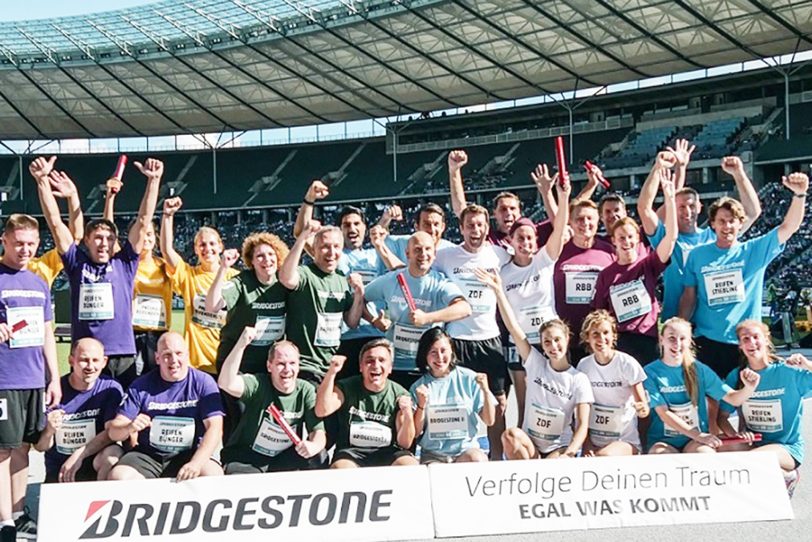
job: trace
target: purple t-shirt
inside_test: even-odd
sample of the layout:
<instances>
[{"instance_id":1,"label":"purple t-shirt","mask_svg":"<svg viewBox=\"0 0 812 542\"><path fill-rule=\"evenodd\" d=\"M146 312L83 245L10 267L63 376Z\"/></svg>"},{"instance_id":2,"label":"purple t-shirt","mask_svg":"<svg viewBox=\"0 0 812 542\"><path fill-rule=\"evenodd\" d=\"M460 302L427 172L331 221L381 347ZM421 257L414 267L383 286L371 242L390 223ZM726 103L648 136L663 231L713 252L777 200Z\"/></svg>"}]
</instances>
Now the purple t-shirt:
<instances>
[{"instance_id":1,"label":"purple t-shirt","mask_svg":"<svg viewBox=\"0 0 812 542\"><path fill-rule=\"evenodd\" d=\"M24 321L26 325L14 333L9 341L0 343L0 389L6 390L21 389L40 389L46 386L46 364L43 347L45 339L46 326L50 326L53 319L50 290L42 279L27 269L15 270L0 263L0 322L4 322L13 327Z\"/></svg>"},{"instance_id":2,"label":"purple t-shirt","mask_svg":"<svg viewBox=\"0 0 812 542\"><path fill-rule=\"evenodd\" d=\"M580 248L571 240L564 245L562 252L555 265L553 278L554 286L556 312L561 319L567 322L574 333L578 333L585 317L589 312L594 293L594 287L599 273L615 260L613 247L600 240L596 239L592 247L588 249Z\"/></svg>"},{"instance_id":3,"label":"purple t-shirt","mask_svg":"<svg viewBox=\"0 0 812 542\"><path fill-rule=\"evenodd\" d=\"M617 331L652 336L657 337L657 321L660 309L655 293L658 278L668 265L661 261L656 251L650 251L647 256L637 259L633 264L623 265L615 261L600 272L597 280L592 307L596 309L606 309L618 320Z\"/></svg>"},{"instance_id":4,"label":"purple t-shirt","mask_svg":"<svg viewBox=\"0 0 812 542\"><path fill-rule=\"evenodd\" d=\"M142 412L152 419L152 425L139 433L137 450L154 457L165 459L197 447L205 431L203 421L211 417L224 416L219 390L213 378L205 372L190 367L188 375L183 380L176 382L167 382L161 376L157 368L138 378L132 383L117 413L133 420Z\"/></svg>"},{"instance_id":5,"label":"purple t-shirt","mask_svg":"<svg viewBox=\"0 0 812 542\"><path fill-rule=\"evenodd\" d=\"M106 264L97 264L92 262L87 254L74 243L62 257L66 273L69 277L71 293L71 330L73 342L86 337L92 337L103 343L107 356L132 355L136 352L132 327L132 302L134 281L140 255L134 251L129 241L125 241L118 252Z\"/></svg>"},{"instance_id":6,"label":"purple t-shirt","mask_svg":"<svg viewBox=\"0 0 812 542\"><path fill-rule=\"evenodd\" d=\"M63 464L76 449L88 443L105 429L105 423L114 418L124 395L123 390L118 382L106 376L100 376L89 391L77 391L71 386L68 374L61 378L62 397L61 402L51 410L60 409L64 411L62 428L56 432L54 446L45 452L46 473L56 476Z\"/></svg>"}]
</instances>

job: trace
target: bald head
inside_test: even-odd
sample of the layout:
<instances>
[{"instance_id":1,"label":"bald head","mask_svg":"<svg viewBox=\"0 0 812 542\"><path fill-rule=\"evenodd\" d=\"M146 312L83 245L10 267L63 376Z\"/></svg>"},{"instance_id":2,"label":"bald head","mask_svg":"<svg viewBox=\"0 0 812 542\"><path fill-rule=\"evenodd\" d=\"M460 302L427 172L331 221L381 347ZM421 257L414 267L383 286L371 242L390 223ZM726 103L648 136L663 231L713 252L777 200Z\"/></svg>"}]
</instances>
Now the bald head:
<instances>
[{"instance_id":1,"label":"bald head","mask_svg":"<svg viewBox=\"0 0 812 542\"><path fill-rule=\"evenodd\" d=\"M425 275L430 270L435 258L435 242L431 235L421 231L413 234L408 241L406 253L408 261L409 272L415 277Z\"/></svg>"},{"instance_id":2,"label":"bald head","mask_svg":"<svg viewBox=\"0 0 812 542\"><path fill-rule=\"evenodd\" d=\"M188 346L182 335L174 331L170 331L162 334L157 343L156 362L160 370L161 376L165 381L174 382L182 380L187 376L189 368L189 351Z\"/></svg>"}]
</instances>

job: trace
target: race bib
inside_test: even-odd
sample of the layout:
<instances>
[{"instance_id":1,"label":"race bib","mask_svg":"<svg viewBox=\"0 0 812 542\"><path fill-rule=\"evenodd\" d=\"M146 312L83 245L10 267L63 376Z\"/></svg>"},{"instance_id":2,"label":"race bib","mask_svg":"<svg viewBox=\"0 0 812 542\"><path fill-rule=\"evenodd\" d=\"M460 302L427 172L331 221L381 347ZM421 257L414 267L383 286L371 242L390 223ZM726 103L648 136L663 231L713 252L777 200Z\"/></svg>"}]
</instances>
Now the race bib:
<instances>
[{"instance_id":1,"label":"race bib","mask_svg":"<svg viewBox=\"0 0 812 542\"><path fill-rule=\"evenodd\" d=\"M269 457L273 457L293 446L293 443L283 429L270 418L264 417L252 445L252 449L256 452Z\"/></svg>"},{"instance_id":2,"label":"race bib","mask_svg":"<svg viewBox=\"0 0 812 542\"><path fill-rule=\"evenodd\" d=\"M0 421L4 421L8 420L8 402L7 398L0 398Z\"/></svg>"},{"instance_id":3,"label":"race bib","mask_svg":"<svg viewBox=\"0 0 812 542\"><path fill-rule=\"evenodd\" d=\"M598 272L588 271L579 271L575 272L565 272L565 301L569 304L590 304L594 295L594 290L598 275Z\"/></svg>"},{"instance_id":4,"label":"race bib","mask_svg":"<svg viewBox=\"0 0 812 542\"><path fill-rule=\"evenodd\" d=\"M315 346L324 347L335 347L339 346L341 335L342 313L317 313L317 328L314 343Z\"/></svg>"},{"instance_id":5,"label":"race bib","mask_svg":"<svg viewBox=\"0 0 812 542\"><path fill-rule=\"evenodd\" d=\"M783 430L783 424L782 407L780 399L774 399L772 400L748 400L742 406L742 413L745 419L747 428L752 431L769 433L780 432Z\"/></svg>"},{"instance_id":6,"label":"race bib","mask_svg":"<svg viewBox=\"0 0 812 542\"><path fill-rule=\"evenodd\" d=\"M60 454L69 455L79 448L86 445L96 437L96 421L92 418L86 419L63 421L62 427L55 432L55 443L56 449Z\"/></svg>"},{"instance_id":7,"label":"race bib","mask_svg":"<svg viewBox=\"0 0 812 542\"><path fill-rule=\"evenodd\" d=\"M285 324L285 316L257 316L255 327L257 334L255 338L251 343L252 346L261 346L259 347L269 346L284 336Z\"/></svg>"},{"instance_id":8,"label":"race bib","mask_svg":"<svg viewBox=\"0 0 812 542\"><path fill-rule=\"evenodd\" d=\"M495 310L496 304L496 297L492 290L476 279L460 279L462 288L467 300L471 306L472 310L472 315L489 313Z\"/></svg>"},{"instance_id":9,"label":"race bib","mask_svg":"<svg viewBox=\"0 0 812 542\"><path fill-rule=\"evenodd\" d=\"M9 341L10 348L36 347L44 345L45 332L44 315L43 307L9 307L6 309L7 317L7 324L11 328L24 321L26 325L14 333Z\"/></svg>"},{"instance_id":10,"label":"race bib","mask_svg":"<svg viewBox=\"0 0 812 542\"><path fill-rule=\"evenodd\" d=\"M390 446L391 442L392 431L389 427L373 421L365 421L361 422L352 422L350 425L350 445L354 447L371 448L378 448Z\"/></svg>"},{"instance_id":11,"label":"race bib","mask_svg":"<svg viewBox=\"0 0 812 542\"><path fill-rule=\"evenodd\" d=\"M610 287L610 297L613 308L617 318L618 322L624 322L650 312L652 308L652 301L641 278L633 281L619 285L614 285Z\"/></svg>"},{"instance_id":12,"label":"race bib","mask_svg":"<svg viewBox=\"0 0 812 542\"><path fill-rule=\"evenodd\" d=\"M615 407L593 404L591 408L589 423L589 430L591 434L595 436L612 438L616 439L620 437L623 429L623 415L626 407Z\"/></svg>"},{"instance_id":13,"label":"race bib","mask_svg":"<svg viewBox=\"0 0 812 542\"><path fill-rule=\"evenodd\" d=\"M428 420L428 434L430 439L437 440L444 439L455 440L464 439L468 434L468 413L466 407L458 405L444 405L433 406L429 405L427 412Z\"/></svg>"},{"instance_id":14,"label":"race bib","mask_svg":"<svg viewBox=\"0 0 812 542\"><path fill-rule=\"evenodd\" d=\"M419 341L423 333L427 328L413 326L405 324L398 323L394 325L394 332L393 339L396 355L404 357L414 358L416 355Z\"/></svg>"},{"instance_id":15,"label":"race bib","mask_svg":"<svg viewBox=\"0 0 812 542\"><path fill-rule=\"evenodd\" d=\"M199 326L215 330L219 330L225 325L226 321L227 311L224 309L214 313L206 311L205 302L205 296L199 295L195 295L193 299L193 308L192 321Z\"/></svg>"},{"instance_id":16,"label":"race bib","mask_svg":"<svg viewBox=\"0 0 812 542\"><path fill-rule=\"evenodd\" d=\"M112 283L89 283L80 285L78 314L79 320L109 320L114 318L114 306L112 288Z\"/></svg>"},{"instance_id":17,"label":"race bib","mask_svg":"<svg viewBox=\"0 0 812 542\"><path fill-rule=\"evenodd\" d=\"M163 297L145 294L137 294L133 302L133 318L132 322L134 326L153 329L166 329L166 308Z\"/></svg>"},{"instance_id":18,"label":"race bib","mask_svg":"<svg viewBox=\"0 0 812 542\"><path fill-rule=\"evenodd\" d=\"M532 344L538 344L540 341L539 329L542 323L555 317L547 308L535 305L537 306L522 307L515 311L518 319L520 327L525 334L528 341ZM511 344L515 344L511 335L510 339Z\"/></svg>"},{"instance_id":19,"label":"race bib","mask_svg":"<svg viewBox=\"0 0 812 542\"><path fill-rule=\"evenodd\" d=\"M195 423L193 418L164 416L157 416L152 419L149 442L155 448L161 451L169 453L178 452L191 449L194 443L195 431Z\"/></svg>"},{"instance_id":20,"label":"race bib","mask_svg":"<svg viewBox=\"0 0 812 542\"><path fill-rule=\"evenodd\" d=\"M685 422L690 429L699 428L698 410L696 406L695 407L691 402L679 405L670 405L669 410ZM664 432L667 437L673 437L682 436L682 434L676 430L669 427L668 425L664 424Z\"/></svg>"},{"instance_id":21,"label":"race bib","mask_svg":"<svg viewBox=\"0 0 812 542\"><path fill-rule=\"evenodd\" d=\"M532 437L546 441L554 441L562 435L566 421L564 412L559 409L542 406L535 403L531 405L530 416L528 422L528 434Z\"/></svg>"},{"instance_id":22,"label":"race bib","mask_svg":"<svg viewBox=\"0 0 812 542\"><path fill-rule=\"evenodd\" d=\"M714 306L744 301L745 295L744 283L741 269L735 269L708 273L703 276L708 299L708 306Z\"/></svg>"}]
</instances>

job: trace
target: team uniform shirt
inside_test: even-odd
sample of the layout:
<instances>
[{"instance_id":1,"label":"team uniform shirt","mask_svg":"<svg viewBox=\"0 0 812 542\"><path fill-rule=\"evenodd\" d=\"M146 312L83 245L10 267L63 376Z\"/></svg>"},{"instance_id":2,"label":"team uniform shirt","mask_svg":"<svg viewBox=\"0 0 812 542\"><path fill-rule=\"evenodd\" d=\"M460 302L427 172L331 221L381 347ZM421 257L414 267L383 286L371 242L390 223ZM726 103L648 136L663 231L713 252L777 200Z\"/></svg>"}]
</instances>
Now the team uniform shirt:
<instances>
[{"instance_id":1,"label":"team uniform shirt","mask_svg":"<svg viewBox=\"0 0 812 542\"><path fill-rule=\"evenodd\" d=\"M501 268L500 273L503 285L503 289L522 330L531 344L540 344L539 328L542 323L556 318L553 285L553 272L556 260L551 259L546 250L542 248L533 257L530 264L526 266L519 266L514 261L510 261ZM519 362L512 336L508 336L509 352L509 362Z\"/></svg>"},{"instance_id":2,"label":"team uniform shirt","mask_svg":"<svg viewBox=\"0 0 812 542\"><path fill-rule=\"evenodd\" d=\"M351 273L359 274L365 287L376 278L385 274L388 270L375 249L353 249L345 248L339 260L338 268L346 277ZM343 324L341 339L342 341L362 338L383 337L383 333L366 320L362 318L357 328L353 329ZM380 307L370 302L367 307L370 313L377 316Z\"/></svg>"},{"instance_id":3,"label":"team uniform shirt","mask_svg":"<svg viewBox=\"0 0 812 542\"><path fill-rule=\"evenodd\" d=\"M50 290L42 279L27 269L15 270L0 263L0 321L7 323L11 328L25 320L26 326L14 333L9 341L0 343L0 389L7 390L42 389L46 384L46 363L43 347L45 343L46 326L50 326L53 318ZM0 401L0 410L7 413L7 407Z\"/></svg>"},{"instance_id":4,"label":"team uniform shirt","mask_svg":"<svg viewBox=\"0 0 812 542\"><path fill-rule=\"evenodd\" d=\"M392 323L385 336L394 344L395 353L393 369L399 371L416 370L415 359L419 341L422 335L432 325L416 326L411 323L409 306L397 280L397 276L402 273L413 297L417 308L425 312L431 312L445 308L454 300L463 298L463 294L457 285L449 280L441 273L432 269L426 275L415 278L406 268L398 271L393 271L376 279L365 288L365 299L385 307Z\"/></svg>"},{"instance_id":5,"label":"team uniform shirt","mask_svg":"<svg viewBox=\"0 0 812 542\"><path fill-rule=\"evenodd\" d=\"M491 273L498 273L502 265L510 258L504 250L497 251L491 245L484 245L477 253L469 253L461 244L439 251L433 267L443 273L459 287L472 309L472 314L466 318L448 323L446 328L451 338L478 341L491 339L499 336L499 329L496 323L496 296L491 289L476 278L474 270L480 267Z\"/></svg>"},{"instance_id":6,"label":"team uniform shirt","mask_svg":"<svg viewBox=\"0 0 812 542\"><path fill-rule=\"evenodd\" d=\"M224 462L236 461L249 463L258 459L270 460L294 445L290 438L267 410L272 404L277 407L296 435L304 440L306 427L308 434L318 430L324 430L323 421L314 414L316 392L313 385L303 380L297 380L296 386L290 394L282 394L273 385L269 375L245 374L241 376L245 385L243 393L239 400L246 407L235 430L221 454Z\"/></svg>"},{"instance_id":7,"label":"team uniform shirt","mask_svg":"<svg viewBox=\"0 0 812 542\"><path fill-rule=\"evenodd\" d=\"M353 306L353 294L350 290L347 279L341 272L325 273L314 264L298 267L299 277L298 287L288 293L288 304L291 308L286 317L286 338L295 343L300 351L300 369L323 377L331 358L336 352L340 343L343 318L343 313Z\"/></svg>"},{"instance_id":8,"label":"team uniform shirt","mask_svg":"<svg viewBox=\"0 0 812 542\"><path fill-rule=\"evenodd\" d=\"M205 432L204 420L218 416L224 416L219 390L212 376L202 371L190 367L187 375L183 380L176 382L168 382L161 378L160 369L153 370L135 380L128 389L124 400L117 413L133 420L141 413L148 415L151 419L151 425L138 433L138 443L135 449L156 459L165 460L197 447Z\"/></svg>"},{"instance_id":9,"label":"team uniform shirt","mask_svg":"<svg viewBox=\"0 0 812 542\"><path fill-rule=\"evenodd\" d=\"M789 366L779 362L774 362L757 372L761 378L753 395L740 408L740 419L744 420L748 431L762 434L762 441L755 446L762 446L768 444L779 444L785 447L790 454L800 465L804 461L804 443L802 433L803 402L804 396L812 390L812 372L805 369ZM739 381L739 369L735 369L727 376L726 381L729 386L735 388ZM721 408L731 413L737 409L725 402L721 402Z\"/></svg>"},{"instance_id":10,"label":"team uniform shirt","mask_svg":"<svg viewBox=\"0 0 812 542\"><path fill-rule=\"evenodd\" d=\"M65 268L57 249L53 248L37 258L33 258L27 263L27 268L45 281L49 288L50 288L58 275Z\"/></svg>"},{"instance_id":11,"label":"team uniform shirt","mask_svg":"<svg viewBox=\"0 0 812 542\"><path fill-rule=\"evenodd\" d=\"M401 262L406 263L408 259L406 253L408 242L412 235L390 235L386 237L384 242L389 249ZM446 248L455 246L455 244L445 239L440 239L435 248L435 253L438 251Z\"/></svg>"},{"instance_id":12,"label":"team uniform shirt","mask_svg":"<svg viewBox=\"0 0 812 542\"><path fill-rule=\"evenodd\" d=\"M634 405L635 399L632 390L633 386L645 380L647 376L638 362L632 356L615 350L615 355L607 365L600 365L593 354L579 361L577 369L585 374L589 379L594 397L589 420L589 433L592 443L600 448L616 441L627 442L639 449L640 441L637 426L637 417Z\"/></svg>"},{"instance_id":13,"label":"team uniform shirt","mask_svg":"<svg viewBox=\"0 0 812 542\"><path fill-rule=\"evenodd\" d=\"M524 365L527 376L527 386L523 430L531 439L540 453L545 454L568 446L572 440L573 434L572 423L577 404L594 402L592 388L586 375L573 367L568 367L564 372L553 369L548 359L533 347L531 352Z\"/></svg>"},{"instance_id":14,"label":"team uniform shirt","mask_svg":"<svg viewBox=\"0 0 812 542\"><path fill-rule=\"evenodd\" d=\"M215 313L206 311L205 302L208 291L216 275L216 271L205 271L200 265L193 267L181 260L177 267L170 273L173 291L183 298L185 309L185 328L184 335L189 348L189 355L191 366L212 373L216 370L215 363L218 345L220 341L220 332L226 321L227 311L223 309ZM229 280L238 274L238 270L228 269L225 279Z\"/></svg>"},{"instance_id":15,"label":"team uniform shirt","mask_svg":"<svg viewBox=\"0 0 812 542\"><path fill-rule=\"evenodd\" d=\"M425 410L423 431L419 440L419 444L423 450L454 457L458 456L469 449L479 447L476 438L478 427L478 417L485 404L484 394L475 381L476 373L464 367L455 367L449 374L439 379L427 372L411 386L410 391L414 405L418 405L416 390L421 385L426 385L430 393Z\"/></svg>"},{"instance_id":16,"label":"team uniform shirt","mask_svg":"<svg viewBox=\"0 0 812 542\"><path fill-rule=\"evenodd\" d=\"M730 386L722 382L715 372L701 362L695 361L698 385L698 405L693 405L686 389L682 366L671 367L659 359L648 364L644 369L647 377L643 385L649 396L650 407L653 412L659 406L665 406L673 413L687 423L689 427L696 428L701 432L708 432L708 419L706 397L719 401L731 390ZM662 442L681 450L691 439L676 430L666 426L659 415L652 414L647 440L649 448L657 442Z\"/></svg>"},{"instance_id":17,"label":"team uniform shirt","mask_svg":"<svg viewBox=\"0 0 812 542\"><path fill-rule=\"evenodd\" d=\"M157 331L165 331L171 328L172 304L172 284L168 274L165 261L158 257L154 257L149 260L142 259L138 265L136 273L133 296L133 327L136 332Z\"/></svg>"},{"instance_id":18,"label":"team uniform shirt","mask_svg":"<svg viewBox=\"0 0 812 542\"><path fill-rule=\"evenodd\" d=\"M336 443L336 451L348 448L362 448L371 450L393 446L398 447L397 438L396 418L399 409L397 403L399 397L408 393L403 387L393 381L387 381L385 388L379 392L371 392L364 387L361 374L335 383L344 396L344 400L338 412L338 421L339 425Z\"/></svg>"},{"instance_id":19,"label":"team uniform shirt","mask_svg":"<svg viewBox=\"0 0 812 542\"><path fill-rule=\"evenodd\" d=\"M616 261L610 264L599 273L595 286L595 295L591 306L597 309L606 309L616 318L618 332L636 333L657 338L657 319L659 311L659 304L655 295L657 280L667 265L660 260L656 251L650 251L645 257L637 259L634 263L623 265Z\"/></svg>"},{"instance_id":20,"label":"team uniform shirt","mask_svg":"<svg viewBox=\"0 0 812 542\"><path fill-rule=\"evenodd\" d=\"M61 378L62 400L52 410L64 410L62 426L54 435L54 445L44 453L46 472L57 474L64 463L76 450L86 445L105 430L105 424L114 418L123 398L124 393L119 383L113 379L105 376L100 376L90 390L79 391L70 386L69 374Z\"/></svg>"},{"instance_id":21,"label":"team uniform shirt","mask_svg":"<svg viewBox=\"0 0 812 542\"><path fill-rule=\"evenodd\" d=\"M684 268L691 251L698 246L716 241L716 234L711 228L696 228L696 232L688 233L679 232L670 262L663 275L663 283L664 287L661 317L663 321L678 315L679 301L684 288L683 284ZM653 235L647 237L653 246L657 246L665 235L665 226L660 220Z\"/></svg>"},{"instance_id":22,"label":"team uniform shirt","mask_svg":"<svg viewBox=\"0 0 812 542\"><path fill-rule=\"evenodd\" d=\"M684 286L695 287L697 295L696 306L692 320L695 326L694 334L722 343L737 344L735 328L741 321L748 319L760 320L764 279L767 266L784 250L785 245L778 241L778 227L764 235L744 242L736 242L730 249L721 249L712 242L692 249L685 266Z\"/></svg>"},{"instance_id":23,"label":"team uniform shirt","mask_svg":"<svg viewBox=\"0 0 812 542\"><path fill-rule=\"evenodd\" d=\"M261 283L253 270L248 269L241 272L223 285L222 294L227 310L226 323L221 330L220 337L221 341L217 351L216 367L220 367L237 342L244 328L248 326L256 327L257 335L244 352L240 366L241 372L266 372L266 363L269 350L273 343L284 337L286 316L286 306L288 291L275 277L270 285Z\"/></svg>"},{"instance_id":24,"label":"team uniform shirt","mask_svg":"<svg viewBox=\"0 0 812 542\"><path fill-rule=\"evenodd\" d=\"M132 299L135 276L139 258L129 241L125 241L107 263L97 264L91 261L87 254L74 243L62 257L63 263L70 282L71 306L71 333L73 342L86 337L95 338L104 344L106 356L132 355L136 352L132 326Z\"/></svg>"},{"instance_id":25,"label":"team uniform shirt","mask_svg":"<svg viewBox=\"0 0 812 542\"><path fill-rule=\"evenodd\" d=\"M612 246L598 240L588 249L578 248L571 239L564 246L554 269L554 282L555 304L556 311L560 318L569 324L571 329L580 330L583 321L589 312L595 290L595 286L600 271L611 264L614 260L614 250Z\"/></svg>"}]
</instances>

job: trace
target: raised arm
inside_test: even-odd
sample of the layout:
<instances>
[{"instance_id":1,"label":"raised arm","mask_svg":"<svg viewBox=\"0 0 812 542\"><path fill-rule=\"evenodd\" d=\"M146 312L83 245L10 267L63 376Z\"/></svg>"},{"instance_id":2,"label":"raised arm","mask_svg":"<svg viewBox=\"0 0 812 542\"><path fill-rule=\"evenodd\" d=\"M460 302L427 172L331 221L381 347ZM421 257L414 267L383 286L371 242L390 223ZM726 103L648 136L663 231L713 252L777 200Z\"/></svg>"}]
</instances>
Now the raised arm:
<instances>
[{"instance_id":1,"label":"raised arm","mask_svg":"<svg viewBox=\"0 0 812 542\"><path fill-rule=\"evenodd\" d=\"M52 192L56 198L65 199L68 203L69 221L68 226L75 240L80 241L84 235L84 225L83 214L81 208L81 203L75 183L63 172L51 171L50 181Z\"/></svg>"},{"instance_id":2,"label":"raised arm","mask_svg":"<svg viewBox=\"0 0 812 542\"><path fill-rule=\"evenodd\" d=\"M294 290L298 287L300 278L298 268L304 248L310 237L321 229L321 224L317 221L307 221L305 226L298 236L288 255L279 269L278 274L280 283L290 290Z\"/></svg>"},{"instance_id":3,"label":"raised arm","mask_svg":"<svg viewBox=\"0 0 812 542\"><path fill-rule=\"evenodd\" d=\"M344 401L344 397L342 391L335 386L336 376L340 371L346 361L346 356L334 355L322 381L317 390L315 406L315 413L319 418L324 418L334 413L340 408Z\"/></svg>"},{"instance_id":4,"label":"raised arm","mask_svg":"<svg viewBox=\"0 0 812 542\"><path fill-rule=\"evenodd\" d=\"M370 242L375 249L378 255L388 271L406 266L389 248L385 242L388 232L384 226L376 223L369 231Z\"/></svg>"},{"instance_id":5,"label":"raised arm","mask_svg":"<svg viewBox=\"0 0 812 542\"><path fill-rule=\"evenodd\" d=\"M786 177L782 177L782 184L792 192L791 202L784 219L778 229L778 238L781 243L785 243L793 234L797 232L803 222L805 209L806 196L809 185L809 179L807 175L802 173L793 173Z\"/></svg>"},{"instance_id":6,"label":"raised arm","mask_svg":"<svg viewBox=\"0 0 812 542\"><path fill-rule=\"evenodd\" d=\"M361 276L356 273L351 273L348 277L348 283L353 292L353 303L350 309L346 310L343 315L344 322L351 328L357 328L363 315L365 310L364 289L364 285Z\"/></svg>"},{"instance_id":7,"label":"raised arm","mask_svg":"<svg viewBox=\"0 0 812 542\"><path fill-rule=\"evenodd\" d=\"M748 230L761 214L762 210L759 198L757 192L747 174L742 161L739 157L735 156L723 157L721 164L724 171L732 176L738 192L740 200L745 212L746 218L740 231L739 236Z\"/></svg>"},{"instance_id":8,"label":"raised arm","mask_svg":"<svg viewBox=\"0 0 812 542\"><path fill-rule=\"evenodd\" d=\"M462 211L466 206L466 202L463 183L463 179L461 171L462 167L466 165L468 161L468 157L466 152L462 150L452 150L448 156L448 167L449 175L450 195L453 212L459 218Z\"/></svg>"},{"instance_id":9,"label":"raised arm","mask_svg":"<svg viewBox=\"0 0 812 542\"><path fill-rule=\"evenodd\" d=\"M544 247L544 249L551 260L557 260L559 257L563 248L565 233L569 219L569 199L571 192L571 185L568 181L562 186L557 181L555 184L559 202L561 206L553 221L553 232Z\"/></svg>"},{"instance_id":10,"label":"raised arm","mask_svg":"<svg viewBox=\"0 0 812 542\"><path fill-rule=\"evenodd\" d=\"M674 147L667 147L667 150L672 154L675 161L675 169L674 184L675 192L684 188L687 174L687 167L690 161L691 156L695 149L695 145L690 145L689 141L685 139L677 139Z\"/></svg>"},{"instance_id":11,"label":"raised arm","mask_svg":"<svg viewBox=\"0 0 812 542\"><path fill-rule=\"evenodd\" d=\"M587 171L587 182L584 187L575 198L577 200L588 200L592 198L599 184L598 176L602 176L602 171L597 166L593 166L593 168Z\"/></svg>"},{"instance_id":12,"label":"raised arm","mask_svg":"<svg viewBox=\"0 0 812 542\"><path fill-rule=\"evenodd\" d=\"M174 217L177 212L182 206L182 201L180 197L175 197L164 200L159 240L161 253L164 259L172 270L178 267L182 261L181 257L174 248Z\"/></svg>"},{"instance_id":13,"label":"raised arm","mask_svg":"<svg viewBox=\"0 0 812 542\"><path fill-rule=\"evenodd\" d=\"M138 215L136 221L130 229L128 235L128 239L133 248L136 253L140 253L143 248L145 233L152 221L155 213L161 180L164 170L164 165L162 161L152 158L148 158L143 165L139 162L134 162L134 166L147 178L147 185L140 204Z\"/></svg>"},{"instance_id":14,"label":"raised arm","mask_svg":"<svg viewBox=\"0 0 812 542\"><path fill-rule=\"evenodd\" d=\"M657 254L661 262L666 263L670 258L676 243L678 233L678 229L676 213L675 192L674 184L671 178L670 170L664 168L660 173L660 184L663 190L665 213L665 234L657 246Z\"/></svg>"},{"instance_id":15,"label":"raised arm","mask_svg":"<svg viewBox=\"0 0 812 542\"><path fill-rule=\"evenodd\" d=\"M406 394L399 397L397 401L398 411L396 415L396 434L397 444L404 449L408 449L411 447L415 437L415 428L413 416L413 406L410 395Z\"/></svg>"},{"instance_id":16,"label":"raised arm","mask_svg":"<svg viewBox=\"0 0 812 542\"><path fill-rule=\"evenodd\" d=\"M239 399L244 393L245 386L243 378L239 375L239 369L244 353L246 349L256 337L256 328L247 325L243 330L235 345L229 353L223 363L217 380L219 388L232 396Z\"/></svg>"},{"instance_id":17,"label":"raised arm","mask_svg":"<svg viewBox=\"0 0 812 542\"><path fill-rule=\"evenodd\" d=\"M41 157L35 159L29 166L29 170L36 182L40 202L45 220L54 239L56 247L60 255L65 254L75 242L70 229L63 223L57 202L52 191L50 178L56 158L55 156L48 159ZM62 177L58 173L57 178Z\"/></svg>"},{"instance_id":18,"label":"raised arm","mask_svg":"<svg viewBox=\"0 0 812 542\"><path fill-rule=\"evenodd\" d=\"M121 181L115 178L110 178L106 183L106 189L103 213L103 218L112 221L114 220L114 210L116 198L123 184Z\"/></svg>"},{"instance_id":19,"label":"raised arm","mask_svg":"<svg viewBox=\"0 0 812 542\"><path fill-rule=\"evenodd\" d=\"M320 180L313 180L305 195L304 199L297 214L296 220L294 224L293 235L297 238L307 223L313 219L313 212L315 203L326 198L329 194L329 188Z\"/></svg>"},{"instance_id":20,"label":"raised arm","mask_svg":"<svg viewBox=\"0 0 812 542\"><path fill-rule=\"evenodd\" d=\"M489 427L495 423L496 419L496 402L495 398L489 389L488 383L487 374L483 373L477 373L475 377L477 385L481 394L483 395L483 406L479 413L479 415L485 425Z\"/></svg>"},{"instance_id":21,"label":"raised arm","mask_svg":"<svg viewBox=\"0 0 812 542\"><path fill-rule=\"evenodd\" d=\"M660 176L662 171L673 166L674 162L673 157L666 152L660 152L657 156L650 172L642 187L638 197L637 208L645 235L653 235L658 227L660 219L654 208L654 202L659 188Z\"/></svg>"},{"instance_id":22,"label":"raised arm","mask_svg":"<svg viewBox=\"0 0 812 542\"><path fill-rule=\"evenodd\" d=\"M530 174L531 179L536 186L543 203L547 215L550 220L555 220L559 208L553 193L553 186L557 178L557 173L554 179L550 177L548 168L546 164L538 164Z\"/></svg>"},{"instance_id":23,"label":"raised arm","mask_svg":"<svg viewBox=\"0 0 812 542\"><path fill-rule=\"evenodd\" d=\"M503 322L511 335L516 346L517 351L523 360L526 360L530 355L532 347L517 320L508 300L503 291L501 278L498 274L489 272L479 268L474 271L477 279L484 284L491 288L496 297L498 306Z\"/></svg>"},{"instance_id":24,"label":"raised arm","mask_svg":"<svg viewBox=\"0 0 812 542\"><path fill-rule=\"evenodd\" d=\"M401 207L397 205L392 205L387 207L386 207L379 220L377 224L378 225L386 229L388 229L391 222L396 221L403 221L403 213Z\"/></svg>"},{"instance_id":25,"label":"raised arm","mask_svg":"<svg viewBox=\"0 0 812 542\"><path fill-rule=\"evenodd\" d=\"M222 294L223 288L228 272L240 257L238 249L226 249L221 255L221 264L219 267L206 296L205 305L207 312L216 313L225 307L226 303Z\"/></svg>"}]
</instances>

